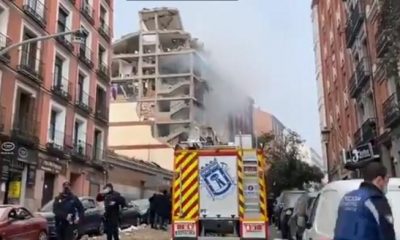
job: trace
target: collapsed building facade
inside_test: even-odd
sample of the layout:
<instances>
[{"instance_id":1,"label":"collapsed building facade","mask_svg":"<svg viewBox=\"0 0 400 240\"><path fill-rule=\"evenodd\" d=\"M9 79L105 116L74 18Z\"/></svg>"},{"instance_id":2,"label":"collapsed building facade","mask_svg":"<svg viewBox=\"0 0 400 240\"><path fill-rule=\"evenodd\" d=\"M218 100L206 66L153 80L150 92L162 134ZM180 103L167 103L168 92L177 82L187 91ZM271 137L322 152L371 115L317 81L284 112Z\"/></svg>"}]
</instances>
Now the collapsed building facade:
<instances>
[{"instance_id":1,"label":"collapsed building facade","mask_svg":"<svg viewBox=\"0 0 400 240\"><path fill-rule=\"evenodd\" d=\"M202 127L204 122L202 118L204 93L207 90L204 77L204 62L199 53L203 46L190 36L183 28L178 10L162 8L150 10L143 10L139 12L140 18L140 31L126 35L114 43L114 54L112 66L112 74L113 92L115 100L122 99L138 102L135 107L141 121L153 121L153 135L165 142L173 144L187 137L190 130L196 127Z\"/></svg>"}]
</instances>

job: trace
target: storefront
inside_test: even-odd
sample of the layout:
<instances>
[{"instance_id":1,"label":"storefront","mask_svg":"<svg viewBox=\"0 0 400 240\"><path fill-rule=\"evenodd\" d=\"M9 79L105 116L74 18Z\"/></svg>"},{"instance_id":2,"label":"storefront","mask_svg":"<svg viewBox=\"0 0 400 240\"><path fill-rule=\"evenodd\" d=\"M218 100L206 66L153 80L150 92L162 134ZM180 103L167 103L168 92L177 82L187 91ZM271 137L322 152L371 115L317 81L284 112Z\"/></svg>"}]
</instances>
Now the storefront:
<instances>
[{"instance_id":1,"label":"storefront","mask_svg":"<svg viewBox=\"0 0 400 240\"><path fill-rule=\"evenodd\" d=\"M358 146L350 151L344 152L343 157L344 165L346 169L353 171L354 172L349 172L348 176L345 177L349 178L357 178L361 177L360 174L359 170L369 163L369 162L381 160L377 150L374 147L371 143L367 143Z\"/></svg>"},{"instance_id":2,"label":"storefront","mask_svg":"<svg viewBox=\"0 0 400 240\"><path fill-rule=\"evenodd\" d=\"M66 178L66 174L67 170L66 161L64 160L59 160L58 158L44 154L40 154L39 161L39 170L43 180L41 190L41 206L42 206L54 198L55 195L60 188L61 184Z\"/></svg>"},{"instance_id":3,"label":"storefront","mask_svg":"<svg viewBox=\"0 0 400 240\"><path fill-rule=\"evenodd\" d=\"M1 183L0 187L2 200L3 204L19 204L23 205L25 202L26 195L29 194L28 189L35 185L37 163L38 159L38 151L13 141L3 141L0 146L1 168L0 179Z\"/></svg>"}]
</instances>

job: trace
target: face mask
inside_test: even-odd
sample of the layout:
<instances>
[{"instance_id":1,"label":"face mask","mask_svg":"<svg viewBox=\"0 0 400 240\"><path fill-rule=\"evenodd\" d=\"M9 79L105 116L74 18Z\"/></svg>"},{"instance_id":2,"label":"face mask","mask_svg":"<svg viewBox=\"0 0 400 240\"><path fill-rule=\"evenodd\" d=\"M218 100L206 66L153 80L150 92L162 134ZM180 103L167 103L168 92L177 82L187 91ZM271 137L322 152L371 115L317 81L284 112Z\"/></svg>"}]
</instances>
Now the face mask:
<instances>
[{"instance_id":1,"label":"face mask","mask_svg":"<svg viewBox=\"0 0 400 240\"><path fill-rule=\"evenodd\" d=\"M71 191L69 187L64 187L64 190L63 188L64 193L70 193Z\"/></svg>"},{"instance_id":2,"label":"face mask","mask_svg":"<svg viewBox=\"0 0 400 240\"><path fill-rule=\"evenodd\" d=\"M387 194L388 188L387 190L387 185L385 185L382 190L383 193L386 194Z\"/></svg>"},{"instance_id":3,"label":"face mask","mask_svg":"<svg viewBox=\"0 0 400 240\"><path fill-rule=\"evenodd\" d=\"M106 193L112 192L110 191L112 190L108 187L104 189L103 192Z\"/></svg>"}]
</instances>

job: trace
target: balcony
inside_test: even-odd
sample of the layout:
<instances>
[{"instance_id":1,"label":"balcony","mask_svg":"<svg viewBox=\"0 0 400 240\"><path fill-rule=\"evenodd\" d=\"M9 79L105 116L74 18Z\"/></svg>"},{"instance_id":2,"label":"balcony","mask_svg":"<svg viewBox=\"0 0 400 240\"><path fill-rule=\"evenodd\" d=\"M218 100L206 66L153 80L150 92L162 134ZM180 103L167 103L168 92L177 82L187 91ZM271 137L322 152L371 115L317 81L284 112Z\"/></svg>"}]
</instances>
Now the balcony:
<instances>
[{"instance_id":1,"label":"balcony","mask_svg":"<svg viewBox=\"0 0 400 240\"><path fill-rule=\"evenodd\" d=\"M33 116L21 116L15 115L14 118L14 122L13 127L11 132L12 138L16 139L17 141L25 144L29 146L35 146L37 145L39 141L38 134L38 122L34 120L32 120L36 118L32 115ZM36 111L31 111L34 112Z\"/></svg>"},{"instance_id":2,"label":"balcony","mask_svg":"<svg viewBox=\"0 0 400 240\"><path fill-rule=\"evenodd\" d=\"M82 110L83 111L90 114L92 111L92 107L93 99L89 94L84 91L81 91L80 94L78 90L76 93L75 106Z\"/></svg>"},{"instance_id":3,"label":"balcony","mask_svg":"<svg viewBox=\"0 0 400 240\"><path fill-rule=\"evenodd\" d=\"M63 131L59 131L54 129L54 127L50 127L50 128L48 131L48 140L46 144L46 148L49 153L55 156L60 158L64 158L65 157L64 138L65 135Z\"/></svg>"},{"instance_id":4,"label":"balcony","mask_svg":"<svg viewBox=\"0 0 400 240\"><path fill-rule=\"evenodd\" d=\"M1 50L11 45L12 43L11 39L7 36L3 34L0 31L0 50ZM4 63L9 63L10 59L10 55L7 53L0 56L0 61L2 61Z\"/></svg>"},{"instance_id":5,"label":"balcony","mask_svg":"<svg viewBox=\"0 0 400 240\"><path fill-rule=\"evenodd\" d=\"M98 29L99 34L105 38L107 42L110 42L111 38L111 28L106 24L104 20L100 19L100 25Z\"/></svg>"},{"instance_id":6,"label":"balcony","mask_svg":"<svg viewBox=\"0 0 400 240\"><path fill-rule=\"evenodd\" d=\"M382 58L388 51L390 47L392 44L393 37L392 30L388 29L386 29L378 28L378 32L377 30L375 37L376 45L376 50L377 56L378 58Z\"/></svg>"},{"instance_id":7,"label":"balcony","mask_svg":"<svg viewBox=\"0 0 400 240\"><path fill-rule=\"evenodd\" d=\"M89 4L84 2L85 1L81 1L81 6L80 10L83 16L93 25L94 23L94 11L93 7Z\"/></svg>"},{"instance_id":8,"label":"balcony","mask_svg":"<svg viewBox=\"0 0 400 240\"><path fill-rule=\"evenodd\" d=\"M355 98L361 91L370 78L372 73L371 71L371 67L369 59L367 57L363 57L359 62L356 67L356 70L352 77L350 81L350 85L349 92L351 97Z\"/></svg>"},{"instance_id":9,"label":"balcony","mask_svg":"<svg viewBox=\"0 0 400 240\"><path fill-rule=\"evenodd\" d=\"M57 76L53 74L54 76L53 84L51 88L51 90L53 93L55 95L66 101L71 101L72 99L71 95L72 91L72 85L68 80L68 78L60 76Z\"/></svg>"},{"instance_id":10,"label":"balcony","mask_svg":"<svg viewBox=\"0 0 400 240\"><path fill-rule=\"evenodd\" d=\"M42 76L43 70L43 62L38 58L36 58L36 53L32 54L31 52L23 51L21 51L21 58L20 63L17 67L18 72L23 75L29 78L39 84L41 84L43 80L43 74Z\"/></svg>"},{"instance_id":11,"label":"balcony","mask_svg":"<svg viewBox=\"0 0 400 240\"><path fill-rule=\"evenodd\" d=\"M98 76L98 77L102 79L108 83L110 80L110 70L109 68L105 63L99 62L97 71L96 72Z\"/></svg>"},{"instance_id":12,"label":"balcony","mask_svg":"<svg viewBox=\"0 0 400 240\"><path fill-rule=\"evenodd\" d=\"M3 132L4 131L5 117L5 107L1 106L0 107L0 132Z\"/></svg>"},{"instance_id":13,"label":"balcony","mask_svg":"<svg viewBox=\"0 0 400 240\"><path fill-rule=\"evenodd\" d=\"M346 35L347 47L350 48L353 44L365 18L365 13L363 9L362 1L357 1L357 3L353 10L352 8L350 11L349 18L347 22L346 29Z\"/></svg>"},{"instance_id":14,"label":"balcony","mask_svg":"<svg viewBox=\"0 0 400 240\"><path fill-rule=\"evenodd\" d=\"M93 148L93 151L92 160L95 161L101 162L105 160L105 150L103 148L99 147L97 147L97 146Z\"/></svg>"},{"instance_id":15,"label":"balcony","mask_svg":"<svg viewBox=\"0 0 400 240\"><path fill-rule=\"evenodd\" d=\"M43 28L47 27L46 26L46 15L47 9L41 0L25 0L23 6L23 11L29 16Z\"/></svg>"},{"instance_id":16,"label":"balcony","mask_svg":"<svg viewBox=\"0 0 400 240\"><path fill-rule=\"evenodd\" d=\"M106 123L108 123L109 119L109 112L108 108L103 105L99 105L97 106L96 107L95 116L100 120L101 120Z\"/></svg>"},{"instance_id":17,"label":"balcony","mask_svg":"<svg viewBox=\"0 0 400 240\"><path fill-rule=\"evenodd\" d=\"M69 51L72 52L73 52L74 48L74 46L72 42L71 35L63 35L65 36L60 36L56 37L57 42L58 42ZM58 22L58 33L71 31L70 29L63 25L63 23Z\"/></svg>"},{"instance_id":18,"label":"balcony","mask_svg":"<svg viewBox=\"0 0 400 240\"><path fill-rule=\"evenodd\" d=\"M90 159L92 150L92 146L91 145L86 143L83 141L79 140L78 142L74 143L72 148L70 152L71 158L78 161L86 161Z\"/></svg>"},{"instance_id":19,"label":"balcony","mask_svg":"<svg viewBox=\"0 0 400 240\"><path fill-rule=\"evenodd\" d=\"M88 67L91 69L94 67L93 60L92 62L93 57L93 53L91 49L86 46L81 44L79 48L79 52L78 56L81 61Z\"/></svg>"},{"instance_id":20,"label":"balcony","mask_svg":"<svg viewBox=\"0 0 400 240\"><path fill-rule=\"evenodd\" d=\"M383 104L384 123L386 127L391 128L395 127L400 121L400 109L399 98L396 92L390 96L388 98Z\"/></svg>"},{"instance_id":21,"label":"balcony","mask_svg":"<svg viewBox=\"0 0 400 240\"><path fill-rule=\"evenodd\" d=\"M370 118L366 120L356 132L354 135L354 143L356 146L362 144L370 142L370 141L376 137L376 119L374 118Z\"/></svg>"}]
</instances>

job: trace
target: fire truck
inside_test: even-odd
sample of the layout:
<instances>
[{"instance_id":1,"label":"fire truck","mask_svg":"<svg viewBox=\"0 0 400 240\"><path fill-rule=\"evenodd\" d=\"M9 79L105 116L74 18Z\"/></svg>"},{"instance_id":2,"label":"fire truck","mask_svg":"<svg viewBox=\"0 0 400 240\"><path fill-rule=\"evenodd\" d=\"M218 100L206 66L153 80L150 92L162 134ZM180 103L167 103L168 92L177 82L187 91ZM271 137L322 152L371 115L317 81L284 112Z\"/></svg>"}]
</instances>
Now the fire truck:
<instances>
[{"instance_id":1,"label":"fire truck","mask_svg":"<svg viewBox=\"0 0 400 240\"><path fill-rule=\"evenodd\" d=\"M177 240L189 239L232 240L268 239L268 227L265 174L265 159L262 151L251 148L251 136L237 136L236 144L204 146L200 144L191 143L179 144L180 147L175 150L174 167L175 176L172 185L172 239ZM243 145L243 138L247 139L250 144Z\"/></svg>"}]
</instances>

